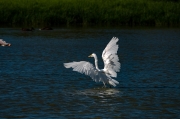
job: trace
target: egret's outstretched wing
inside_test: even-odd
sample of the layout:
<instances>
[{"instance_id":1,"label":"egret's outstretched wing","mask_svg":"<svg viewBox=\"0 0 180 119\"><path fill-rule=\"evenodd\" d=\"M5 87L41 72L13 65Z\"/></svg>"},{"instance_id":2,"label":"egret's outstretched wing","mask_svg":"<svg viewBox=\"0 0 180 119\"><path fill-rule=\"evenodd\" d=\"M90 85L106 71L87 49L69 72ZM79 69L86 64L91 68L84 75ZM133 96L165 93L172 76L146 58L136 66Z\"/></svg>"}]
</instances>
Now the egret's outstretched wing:
<instances>
[{"instance_id":1,"label":"egret's outstretched wing","mask_svg":"<svg viewBox=\"0 0 180 119\"><path fill-rule=\"evenodd\" d=\"M1 39L0 40L0 45L4 46L4 45L8 44L6 42Z\"/></svg>"},{"instance_id":2,"label":"egret's outstretched wing","mask_svg":"<svg viewBox=\"0 0 180 119\"><path fill-rule=\"evenodd\" d=\"M76 62L64 63L64 66L67 68L73 68L73 71L77 71L78 72L86 75L90 75L92 70L94 70L94 66L90 63L85 61L79 61L81 62Z\"/></svg>"},{"instance_id":3,"label":"egret's outstretched wing","mask_svg":"<svg viewBox=\"0 0 180 119\"><path fill-rule=\"evenodd\" d=\"M101 82L99 81L106 82L108 81L108 78L104 72L101 72L95 69L95 68L91 63L84 61L79 61L81 62L76 62L64 63L64 66L67 68L73 68L73 71L77 71L78 72L89 76L96 82Z\"/></svg>"},{"instance_id":4,"label":"egret's outstretched wing","mask_svg":"<svg viewBox=\"0 0 180 119\"><path fill-rule=\"evenodd\" d=\"M104 62L104 68L105 72L106 72L112 77L117 77L117 73L115 73L120 71L120 66L119 59L117 54L118 46L116 43L117 43L119 39L115 37L113 37L109 43L108 43L106 47L103 51L102 56L102 58Z\"/></svg>"}]
</instances>

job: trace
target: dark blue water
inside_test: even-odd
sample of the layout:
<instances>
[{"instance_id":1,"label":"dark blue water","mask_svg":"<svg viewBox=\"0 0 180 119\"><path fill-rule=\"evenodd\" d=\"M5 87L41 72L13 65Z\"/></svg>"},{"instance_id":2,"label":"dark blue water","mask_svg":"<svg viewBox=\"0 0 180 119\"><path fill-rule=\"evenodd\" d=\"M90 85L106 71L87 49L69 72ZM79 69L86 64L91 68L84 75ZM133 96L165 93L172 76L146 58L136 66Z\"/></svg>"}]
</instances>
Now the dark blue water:
<instances>
[{"instance_id":1,"label":"dark blue water","mask_svg":"<svg viewBox=\"0 0 180 119\"><path fill-rule=\"evenodd\" d=\"M58 118L96 118L100 119L111 118L164 118L180 118L179 112L180 108L180 29L124 29L98 28L74 28L56 29L52 31L45 31L23 32L19 29L1 28L0 31L0 38L12 44L12 47L0 47L0 118ZM89 55L94 52L98 55L100 68L103 68L101 54L107 44L113 36L118 37L119 39L119 47L118 54L121 64L121 72L118 73L118 77L116 78L120 83L116 88L102 88L103 84L93 82L90 77L74 72L70 69L65 69L62 63L74 61L88 61L94 63L93 58L88 58Z\"/></svg>"}]
</instances>

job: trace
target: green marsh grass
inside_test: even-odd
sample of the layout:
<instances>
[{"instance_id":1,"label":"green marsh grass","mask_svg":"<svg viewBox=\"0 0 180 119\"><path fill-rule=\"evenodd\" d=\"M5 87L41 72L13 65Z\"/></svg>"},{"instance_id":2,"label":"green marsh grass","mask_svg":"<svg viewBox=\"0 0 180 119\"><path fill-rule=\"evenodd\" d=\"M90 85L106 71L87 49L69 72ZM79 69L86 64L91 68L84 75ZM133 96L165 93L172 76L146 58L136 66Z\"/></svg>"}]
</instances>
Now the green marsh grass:
<instances>
[{"instance_id":1,"label":"green marsh grass","mask_svg":"<svg viewBox=\"0 0 180 119\"><path fill-rule=\"evenodd\" d=\"M0 0L0 25L6 25L11 26L15 25L26 26L47 26L70 25L78 24L85 25L127 25L148 25L159 26L170 25L174 26L176 25L180 26L180 1L176 0L177 1L165 0Z\"/></svg>"}]
</instances>

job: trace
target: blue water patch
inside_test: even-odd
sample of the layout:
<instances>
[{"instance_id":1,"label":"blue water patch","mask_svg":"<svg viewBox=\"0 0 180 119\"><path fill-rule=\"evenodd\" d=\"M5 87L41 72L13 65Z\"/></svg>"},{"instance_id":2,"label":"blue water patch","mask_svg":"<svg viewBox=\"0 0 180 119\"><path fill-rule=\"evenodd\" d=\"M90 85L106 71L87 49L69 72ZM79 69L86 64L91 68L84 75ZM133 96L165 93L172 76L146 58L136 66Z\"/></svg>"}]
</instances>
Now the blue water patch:
<instances>
[{"instance_id":1,"label":"blue water patch","mask_svg":"<svg viewBox=\"0 0 180 119\"><path fill-rule=\"evenodd\" d=\"M13 45L10 47L0 47L0 118L66 118L140 118L180 118L179 113L180 101L180 62L180 29L175 29L171 28L167 29L131 29L91 28L63 28L55 29L52 31L42 31L36 30L32 32L24 32L16 28L0 28L0 38ZM91 62L94 66L94 58L87 58L93 52L97 54L99 61L99 67L103 68L103 62L101 57L102 51L113 36L120 38L118 43L119 47L118 54L121 65L121 68L116 79L120 84L115 87L109 87L103 88L103 83L101 82L96 83L88 76L72 71L72 69L66 69L63 65L63 63L75 61L86 61Z\"/></svg>"}]
</instances>

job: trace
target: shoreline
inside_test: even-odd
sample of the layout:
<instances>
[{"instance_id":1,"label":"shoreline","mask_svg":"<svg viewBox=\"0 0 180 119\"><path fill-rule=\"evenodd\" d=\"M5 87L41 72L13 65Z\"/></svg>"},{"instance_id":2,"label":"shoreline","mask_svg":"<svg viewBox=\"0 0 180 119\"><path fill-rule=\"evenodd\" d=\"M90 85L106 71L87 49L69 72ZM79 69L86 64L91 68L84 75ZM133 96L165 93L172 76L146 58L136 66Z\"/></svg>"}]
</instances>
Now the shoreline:
<instances>
[{"instance_id":1,"label":"shoreline","mask_svg":"<svg viewBox=\"0 0 180 119\"><path fill-rule=\"evenodd\" d=\"M87 1L81 0L53 0L49 1L45 0L29 0L25 1L21 0L1 0L0 3L1 4L0 9L0 26L4 25L7 26L26 26L24 27L33 26L51 26L51 27L64 25L67 26L77 25L84 26L98 25L99 26L180 26L180 1L175 2L172 0L161 1L157 0L136 0L138 1L130 0L125 1L121 0L114 0L113 2L110 0L105 0L107 1L101 0L98 1L94 0L85 0Z\"/></svg>"}]
</instances>

